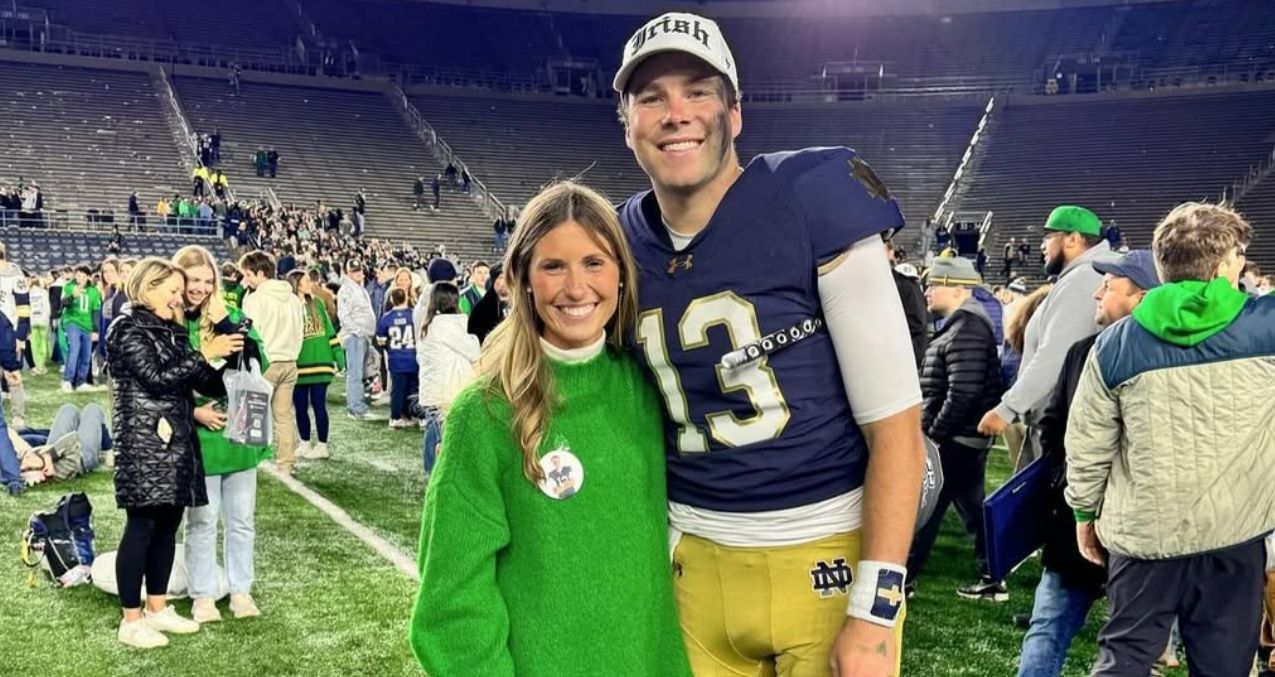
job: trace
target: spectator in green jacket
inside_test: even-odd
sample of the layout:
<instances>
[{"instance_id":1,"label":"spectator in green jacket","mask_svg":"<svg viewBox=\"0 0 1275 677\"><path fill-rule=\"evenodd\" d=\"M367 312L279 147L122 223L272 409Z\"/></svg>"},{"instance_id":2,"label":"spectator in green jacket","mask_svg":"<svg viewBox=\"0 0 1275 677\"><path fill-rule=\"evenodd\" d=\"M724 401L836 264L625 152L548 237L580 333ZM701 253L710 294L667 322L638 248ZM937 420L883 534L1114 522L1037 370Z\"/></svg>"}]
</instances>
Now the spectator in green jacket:
<instances>
[{"instance_id":1,"label":"spectator in green jacket","mask_svg":"<svg viewBox=\"0 0 1275 677\"><path fill-rule=\"evenodd\" d=\"M490 335L475 381L456 398L447 415L441 453L427 490L419 552L420 583L409 638L421 666L433 677L544 677L564 675L655 675L677 677L690 675L674 603L669 558L661 403L625 345L637 321L636 268L611 204L584 186L566 182L548 189L528 203L507 263L512 315ZM568 318L563 308L590 310ZM587 572L567 582L561 572Z\"/></svg>"},{"instance_id":2,"label":"spectator in green jacket","mask_svg":"<svg viewBox=\"0 0 1275 677\"><path fill-rule=\"evenodd\" d=\"M86 265L80 265L75 270L75 279L63 286L60 299L62 306L61 325L66 335L67 352L63 372L62 392L99 390L87 384L91 364L92 346L98 339L97 328L101 321L102 298L99 290L90 283L92 269Z\"/></svg>"},{"instance_id":3,"label":"spectator in green jacket","mask_svg":"<svg viewBox=\"0 0 1275 677\"><path fill-rule=\"evenodd\" d=\"M469 284L460 291L460 309L467 317L485 294L487 290L487 284L490 277L490 266L484 261L479 260L472 264L470 269Z\"/></svg>"},{"instance_id":4,"label":"spectator in green jacket","mask_svg":"<svg viewBox=\"0 0 1275 677\"><path fill-rule=\"evenodd\" d=\"M311 275L300 269L293 269L286 277L296 294L302 299L305 310L302 347L297 360L297 384L292 395L300 441L297 452L299 458L316 460L329 458L329 420L326 401L328 388L336 372L345 369L344 352L323 300L314 293L314 283ZM310 408L314 411L316 440L312 445L309 413Z\"/></svg>"},{"instance_id":5,"label":"spectator in green jacket","mask_svg":"<svg viewBox=\"0 0 1275 677\"><path fill-rule=\"evenodd\" d=\"M225 535L223 555L230 596L229 609L236 619L261 615L250 593L255 577L255 507L258 464L272 456L271 448L232 443L221 433L226 424L225 399L197 395L194 414L209 502L205 506L187 508L184 557L189 579L193 619L202 624L222 620L215 601L225 596L218 581L216 561L217 521L220 516ZM244 333L241 311L225 307L217 277L218 267L210 252L201 246L192 245L181 248L173 257L173 263L185 273L185 320L193 351L217 335ZM267 366L264 348L255 330L248 328L243 351L233 358L234 363L222 363L221 370L233 366L246 369L252 360L258 361L263 372Z\"/></svg>"}]
</instances>

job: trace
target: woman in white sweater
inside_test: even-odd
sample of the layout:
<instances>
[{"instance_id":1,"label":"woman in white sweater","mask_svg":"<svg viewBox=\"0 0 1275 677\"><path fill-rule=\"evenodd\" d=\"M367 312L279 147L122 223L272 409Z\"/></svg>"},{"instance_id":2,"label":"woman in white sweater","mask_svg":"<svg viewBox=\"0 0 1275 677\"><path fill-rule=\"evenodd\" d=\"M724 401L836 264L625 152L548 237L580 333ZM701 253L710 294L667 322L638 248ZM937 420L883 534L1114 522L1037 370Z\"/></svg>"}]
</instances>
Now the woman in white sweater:
<instances>
[{"instance_id":1,"label":"woman in white sweater","mask_svg":"<svg viewBox=\"0 0 1275 677\"><path fill-rule=\"evenodd\" d=\"M472 379L473 365L479 355L479 340L467 331L468 317L459 310L459 291L453 283L439 282L432 287L427 311L418 335L417 354L420 387L419 400L425 412L424 465L427 473L432 471L440 441L444 413L452 398Z\"/></svg>"}]
</instances>

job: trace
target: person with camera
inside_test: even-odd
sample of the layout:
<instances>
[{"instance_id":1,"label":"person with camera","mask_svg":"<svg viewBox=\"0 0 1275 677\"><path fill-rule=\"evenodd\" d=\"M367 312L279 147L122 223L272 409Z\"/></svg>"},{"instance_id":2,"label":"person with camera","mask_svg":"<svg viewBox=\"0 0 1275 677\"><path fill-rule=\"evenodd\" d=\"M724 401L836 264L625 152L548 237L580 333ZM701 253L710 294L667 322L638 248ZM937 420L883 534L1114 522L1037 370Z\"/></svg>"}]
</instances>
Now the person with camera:
<instances>
[{"instance_id":1,"label":"person with camera","mask_svg":"<svg viewBox=\"0 0 1275 677\"><path fill-rule=\"evenodd\" d=\"M226 403L223 389L214 396L196 397L195 418L208 498L208 505L187 509L184 557L189 580L193 619L202 624L222 620L215 601L222 597L216 563L217 520L220 515L225 536L223 556L230 595L229 609L235 618L247 618L261 615L251 595L255 572L254 561L255 527L254 517L258 464L272 455L270 447L233 443L224 436ZM234 359L218 368L219 373L230 366L246 370L255 359L263 370L268 366L262 341L251 324L238 309L227 307L221 288L216 261L208 250L198 245L190 245L179 250L171 260L186 276L184 299L185 323L192 349L199 350L202 344L223 335L244 336L243 351Z\"/></svg>"},{"instance_id":2,"label":"person with camera","mask_svg":"<svg viewBox=\"0 0 1275 677\"><path fill-rule=\"evenodd\" d=\"M164 647L169 642L163 633L197 633L200 624L181 616L167 604L167 589L175 552L176 534L185 509L207 505L208 499L195 424L193 391L214 392L220 387L217 372L211 364L241 351L244 342L241 334L220 335L202 342L198 351L192 349L182 317L185 277L181 269L160 258L148 257L135 266L124 288L130 303L112 323L108 336L108 363L115 385L112 394L116 503L127 515L115 567L123 616L117 635L119 642L138 648ZM146 583L146 605L142 607L141 593L143 577Z\"/></svg>"}]
</instances>

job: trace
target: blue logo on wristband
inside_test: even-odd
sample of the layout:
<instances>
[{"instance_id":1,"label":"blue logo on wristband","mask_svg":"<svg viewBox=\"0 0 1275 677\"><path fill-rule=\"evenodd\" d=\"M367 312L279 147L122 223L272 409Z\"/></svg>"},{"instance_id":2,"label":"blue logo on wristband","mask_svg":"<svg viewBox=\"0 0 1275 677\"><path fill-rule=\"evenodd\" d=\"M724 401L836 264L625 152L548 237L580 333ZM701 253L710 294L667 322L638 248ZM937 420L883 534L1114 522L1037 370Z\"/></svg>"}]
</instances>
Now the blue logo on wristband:
<instances>
[{"instance_id":1,"label":"blue logo on wristband","mask_svg":"<svg viewBox=\"0 0 1275 677\"><path fill-rule=\"evenodd\" d=\"M874 602L870 612L872 616L885 620L894 621L904 599L904 572L883 569L878 572L878 576Z\"/></svg>"}]
</instances>

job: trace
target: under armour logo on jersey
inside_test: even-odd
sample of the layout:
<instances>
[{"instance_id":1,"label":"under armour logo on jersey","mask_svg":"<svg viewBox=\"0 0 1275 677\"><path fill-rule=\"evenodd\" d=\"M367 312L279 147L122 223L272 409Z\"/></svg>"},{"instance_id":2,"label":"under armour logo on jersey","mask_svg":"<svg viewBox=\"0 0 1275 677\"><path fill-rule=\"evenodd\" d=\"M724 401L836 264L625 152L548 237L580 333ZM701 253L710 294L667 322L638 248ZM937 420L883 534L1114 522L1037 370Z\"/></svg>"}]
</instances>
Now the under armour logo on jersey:
<instances>
[{"instance_id":1,"label":"under armour logo on jersey","mask_svg":"<svg viewBox=\"0 0 1275 677\"><path fill-rule=\"evenodd\" d=\"M827 598L839 593L845 595L852 581L852 571L843 558L837 558L830 563L823 561L818 561L815 567L809 571L812 579L812 589L819 593L821 597Z\"/></svg>"},{"instance_id":2,"label":"under armour logo on jersey","mask_svg":"<svg viewBox=\"0 0 1275 677\"><path fill-rule=\"evenodd\" d=\"M693 266L693 254L687 254L681 257L676 256L670 259L667 270L668 275L673 276L680 270L685 271L690 271Z\"/></svg>"},{"instance_id":3,"label":"under armour logo on jersey","mask_svg":"<svg viewBox=\"0 0 1275 677\"><path fill-rule=\"evenodd\" d=\"M851 169L851 176L862 185L866 192L872 197L888 201L890 197L889 190L867 162L856 156L849 162Z\"/></svg>"}]
</instances>

